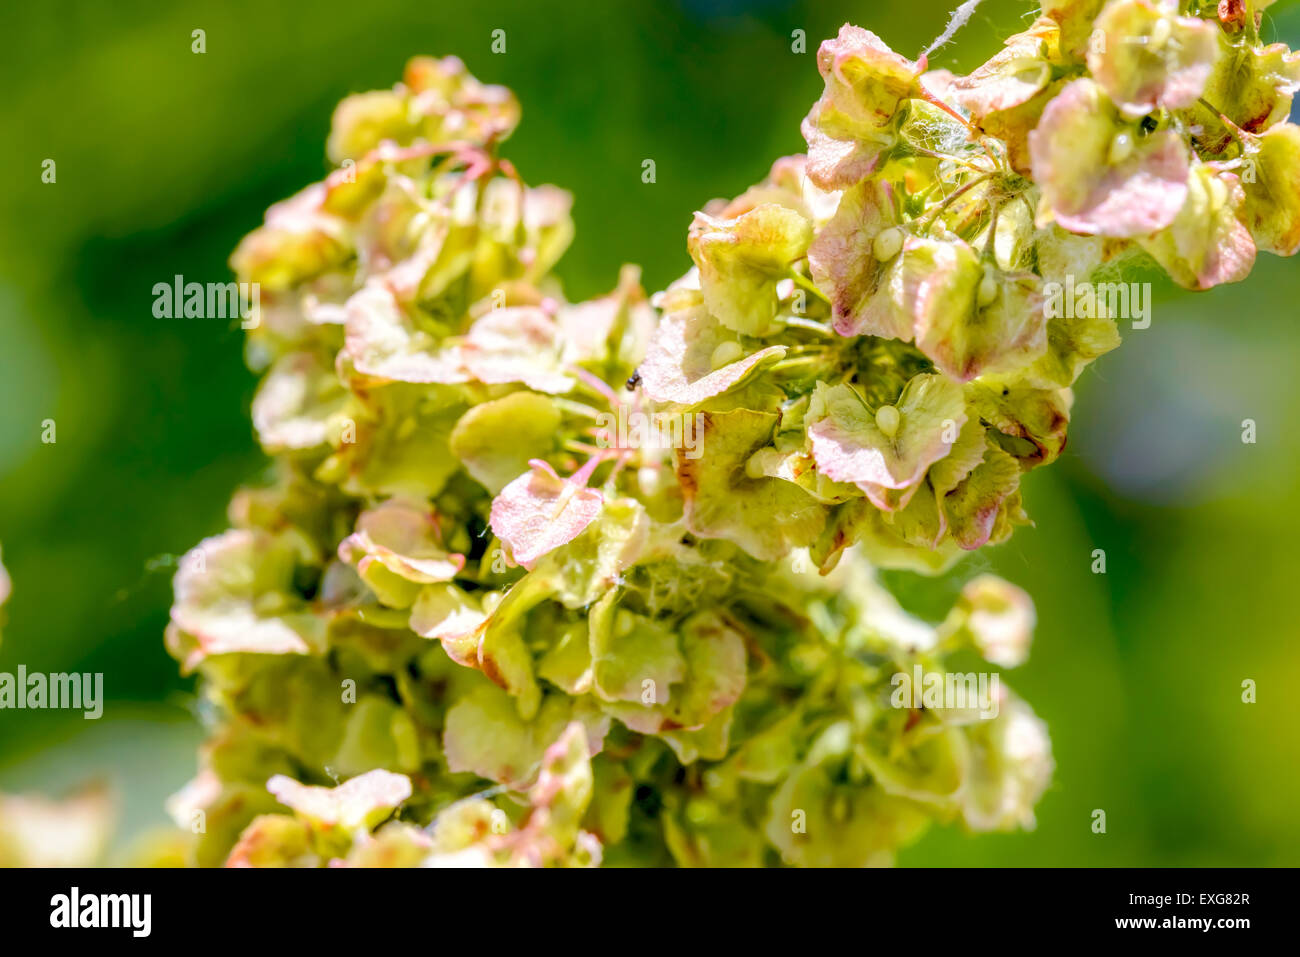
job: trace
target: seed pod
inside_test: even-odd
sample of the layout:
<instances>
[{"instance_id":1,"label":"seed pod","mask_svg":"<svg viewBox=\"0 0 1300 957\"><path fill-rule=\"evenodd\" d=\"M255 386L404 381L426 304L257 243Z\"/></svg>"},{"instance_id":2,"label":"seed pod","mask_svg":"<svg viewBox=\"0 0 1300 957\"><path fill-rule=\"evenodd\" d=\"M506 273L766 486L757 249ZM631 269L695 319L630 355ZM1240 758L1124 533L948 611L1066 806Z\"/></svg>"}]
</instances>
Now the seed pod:
<instances>
[{"instance_id":1,"label":"seed pod","mask_svg":"<svg viewBox=\"0 0 1300 957\"><path fill-rule=\"evenodd\" d=\"M879 232L873 241L872 248L873 254L878 261L885 262L890 261L901 251L904 240L902 230L897 227L890 227Z\"/></svg>"},{"instance_id":2,"label":"seed pod","mask_svg":"<svg viewBox=\"0 0 1300 957\"><path fill-rule=\"evenodd\" d=\"M1112 165L1119 165L1129 158L1135 150L1132 135L1127 131L1122 131L1113 138L1108 153L1108 163Z\"/></svg>"},{"instance_id":3,"label":"seed pod","mask_svg":"<svg viewBox=\"0 0 1300 957\"><path fill-rule=\"evenodd\" d=\"M997 299L999 291L999 285L991 267L990 268L985 270L977 291L977 301L980 308L987 307Z\"/></svg>"},{"instance_id":4,"label":"seed pod","mask_svg":"<svg viewBox=\"0 0 1300 957\"><path fill-rule=\"evenodd\" d=\"M895 406L889 405L883 405L876 411L875 418L877 426L883 434L891 438L895 436L898 430L901 418L901 414Z\"/></svg>"},{"instance_id":5,"label":"seed pod","mask_svg":"<svg viewBox=\"0 0 1300 957\"><path fill-rule=\"evenodd\" d=\"M744 351L740 344L734 340L725 340L717 345L711 355L710 364L712 369L716 370L732 363L742 358Z\"/></svg>"},{"instance_id":6,"label":"seed pod","mask_svg":"<svg viewBox=\"0 0 1300 957\"><path fill-rule=\"evenodd\" d=\"M1168 19L1162 19L1155 22L1149 37L1148 48L1153 53L1159 53L1164 47L1172 35L1172 26Z\"/></svg>"}]
</instances>

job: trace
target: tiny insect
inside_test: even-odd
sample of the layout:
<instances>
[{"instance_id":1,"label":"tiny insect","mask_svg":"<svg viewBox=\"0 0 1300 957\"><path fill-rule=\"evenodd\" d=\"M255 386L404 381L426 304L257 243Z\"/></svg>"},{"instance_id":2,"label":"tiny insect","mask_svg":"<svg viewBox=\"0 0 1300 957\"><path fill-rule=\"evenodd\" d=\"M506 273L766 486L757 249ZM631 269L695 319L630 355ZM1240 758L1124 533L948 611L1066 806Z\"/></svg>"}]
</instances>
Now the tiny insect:
<instances>
[{"instance_id":1,"label":"tiny insect","mask_svg":"<svg viewBox=\"0 0 1300 957\"><path fill-rule=\"evenodd\" d=\"M639 370L632 374L627 380L624 387L629 391L634 391L641 382L641 375Z\"/></svg>"}]
</instances>

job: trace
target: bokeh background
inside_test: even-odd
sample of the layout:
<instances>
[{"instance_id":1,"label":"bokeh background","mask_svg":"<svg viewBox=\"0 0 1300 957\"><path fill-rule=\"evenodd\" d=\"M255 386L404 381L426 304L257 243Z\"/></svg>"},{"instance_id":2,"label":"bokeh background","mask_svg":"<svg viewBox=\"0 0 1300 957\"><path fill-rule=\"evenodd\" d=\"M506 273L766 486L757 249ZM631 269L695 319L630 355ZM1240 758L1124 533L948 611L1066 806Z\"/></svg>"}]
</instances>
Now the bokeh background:
<instances>
[{"instance_id":1,"label":"bokeh background","mask_svg":"<svg viewBox=\"0 0 1300 957\"><path fill-rule=\"evenodd\" d=\"M524 122L506 149L530 183L552 182L576 193L577 239L558 270L575 300L610 289L622 262L642 263L647 287L660 288L689 266L684 240L692 210L761 179L774 157L803 149L797 124L819 92L815 46L847 20L870 28L911 57L940 32L954 0L658 0L431 3L410 0L147 2L6 4L0 75L0 518L0 544L14 584L0 655L0 671L103 671L107 706L99 722L66 712L0 711L0 791L58 792L99 774L122 794L121 841L163 820L162 799L192 775L198 734L191 690L161 646L176 556L222 527L229 492L264 469L247 414L255 382L242 363L240 329L218 320L154 319L151 286L178 273L194 281L225 281L227 254L270 204L324 174L323 144L333 104L348 92L391 86L409 55L457 53L482 80L511 85L524 105ZM1066 455L1026 481L1026 502L1038 525L935 582L894 574L890 580L917 612L937 614L971 575L990 567L1034 594L1040 622L1031 663L1008 678L1050 724L1058 770L1033 833L974 837L939 827L900 858L907 865L1300 865L1300 594L1296 545L1300 538L1300 316L1300 267L1263 256L1248 283L1195 296L1158 285L1152 323L1084 373ZM1034 15L1027 0L986 0L972 23L931 64L968 71ZM1300 6L1285 0L1270 9L1264 33L1300 48ZM41 420L57 421L57 443L41 443ZM1242 704L1242 680L1257 681L1258 703ZM490 52L492 30L506 30L506 54ZM643 159L657 161L657 183L641 183ZM191 53L192 30L206 30L207 53ZM57 183L40 182L44 159L57 161ZM1093 809L1106 810L1107 833L1092 833ZM1256 420L1257 443L1242 443L1242 422ZM1092 574L1095 548L1106 550L1107 573ZM793 30L806 31L807 53L792 53Z\"/></svg>"}]
</instances>

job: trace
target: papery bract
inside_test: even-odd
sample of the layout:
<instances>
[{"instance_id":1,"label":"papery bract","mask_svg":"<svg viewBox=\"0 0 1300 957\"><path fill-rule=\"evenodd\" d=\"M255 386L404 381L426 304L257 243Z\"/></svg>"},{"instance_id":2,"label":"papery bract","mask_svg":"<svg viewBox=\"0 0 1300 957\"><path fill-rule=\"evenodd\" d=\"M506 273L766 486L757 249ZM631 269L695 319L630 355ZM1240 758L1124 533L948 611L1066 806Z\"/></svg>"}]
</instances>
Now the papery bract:
<instances>
[{"instance_id":1,"label":"papery bract","mask_svg":"<svg viewBox=\"0 0 1300 957\"><path fill-rule=\"evenodd\" d=\"M1054 220L1071 231L1123 238L1145 235L1172 224L1187 195L1188 151L1172 130L1139 137L1136 129L1125 124L1098 84L1083 78L1068 85L1045 109L1040 124L1029 136L1033 174L1044 190L1038 216L1040 224ZM1128 156L1114 148L1117 137L1128 137Z\"/></svg>"},{"instance_id":2,"label":"papery bract","mask_svg":"<svg viewBox=\"0 0 1300 957\"><path fill-rule=\"evenodd\" d=\"M561 479L547 462L536 460L531 463L531 470L506 486L493 502L491 521L493 531L509 546L514 560L527 568L551 550L572 540L599 515L605 499L600 491L582 486L569 479Z\"/></svg>"}]
</instances>

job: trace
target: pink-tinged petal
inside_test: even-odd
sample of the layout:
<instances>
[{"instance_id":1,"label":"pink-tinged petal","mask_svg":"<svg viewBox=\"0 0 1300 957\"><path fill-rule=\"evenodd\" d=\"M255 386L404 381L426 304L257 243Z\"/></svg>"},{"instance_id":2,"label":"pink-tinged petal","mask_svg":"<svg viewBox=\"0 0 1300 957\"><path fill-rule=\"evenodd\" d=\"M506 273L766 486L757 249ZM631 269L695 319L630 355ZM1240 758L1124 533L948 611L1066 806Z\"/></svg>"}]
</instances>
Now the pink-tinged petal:
<instances>
[{"instance_id":1,"label":"pink-tinged petal","mask_svg":"<svg viewBox=\"0 0 1300 957\"><path fill-rule=\"evenodd\" d=\"M418 383L458 384L469 381L470 377L457 350L440 344L431 333L420 328L414 314L414 307L406 307L399 303L391 288L381 281L373 280L347 300L344 351L358 372L381 379Z\"/></svg>"},{"instance_id":2,"label":"pink-tinged petal","mask_svg":"<svg viewBox=\"0 0 1300 957\"><path fill-rule=\"evenodd\" d=\"M291 543L261 531L235 529L203 541L183 558L173 584L174 598L168 647L181 658L184 669L190 671L207 657L228 654L310 654L323 639L323 624L291 598L296 553Z\"/></svg>"},{"instance_id":3,"label":"pink-tinged petal","mask_svg":"<svg viewBox=\"0 0 1300 957\"><path fill-rule=\"evenodd\" d=\"M1003 668L1016 668L1027 660L1036 621L1036 612L1030 596L1022 589L994 575L984 574L968 581L940 630L944 640L953 640L970 644L989 662Z\"/></svg>"},{"instance_id":4,"label":"pink-tinged petal","mask_svg":"<svg viewBox=\"0 0 1300 957\"><path fill-rule=\"evenodd\" d=\"M565 695L547 694L535 715L527 719L522 718L511 695L495 686L483 682L473 686L450 707L445 718L443 745L448 768L456 773L469 771L520 791L535 782L547 747L559 737L572 719L583 722L590 754L599 752L609 725L608 720L581 701L575 703Z\"/></svg>"},{"instance_id":5,"label":"pink-tinged petal","mask_svg":"<svg viewBox=\"0 0 1300 957\"><path fill-rule=\"evenodd\" d=\"M1032 164L1029 143L1029 136L1039 123L1045 108L1068 83L1063 77L1052 81L1034 96L1024 103L1006 110L988 113L979 122L979 127L986 135L991 136L1005 144L1008 163L1015 172L1032 179Z\"/></svg>"},{"instance_id":6,"label":"pink-tinged petal","mask_svg":"<svg viewBox=\"0 0 1300 957\"><path fill-rule=\"evenodd\" d=\"M818 471L834 481L856 483L879 507L891 510L903 507L931 465L948 454L967 418L961 388L944 376L925 374L912 377L895 407L892 430L885 415L869 410L848 385L818 386L805 421ZM886 490L909 490L902 496L889 496Z\"/></svg>"},{"instance_id":7,"label":"pink-tinged petal","mask_svg":"<svg viewBox=\"0 0 1300 957\"><path fill-rule=\"evenodd\" d=\"M883 262L876 254L876 241L884 231L899 228L893 185L882 182L863 182L845 191L834 216L818 233L808 251L809 266L814 280L831 300L834 327L842 336L869 335L910 341L912 334L910 318L891 292L891 284L897 285L897 275L906 258L905 251Z\"/></svg>"},{"instance_id":8,"label":"pink-tinged petal","mask_svg":"<svg viewBox=\"0 0 1300 957\"><path fill-rule=\"evenodd\" d=\"M465 567L464 555L448 553L441 545L442 534L436 515L424 507L397 499L391 499L372 509L362 512L357 522L357 530L341 542L337 552L342 560L356 566L364 579L369 565L378 563L394 574L408 581L422 584L449 581Z\"/></svg>"},{"instance_id":9,"label":"pink-tinged petal","mask_svg":"<svg viewBox=\"0 0 1300 957\"><path fill-rule=\"evenodd\" d=\"M421 590L411 609L409 623L411 630L422 637L439 641L453 660L466 667L478 667L477 655L481 628L487 620L487 614L481 610L477 599L449 582L427 585Z\"/></svg>"},{"instance_id":10,"label":"pink-tinged petal","mask_svg":"<svg viewBox=\"0 0 1300 957\"><path fill-rule=\"evenodd\" d=\"M343 100L335 110L327 146L328 157L337 164L351 158L361 164L368 152L386 147L426 146L451 142L487 143L505 137L519 121L520 107L512 93L504 87L482 84L469 73L456 56L439 59L423 56L412 58L406 65L402 82L393 89L356 94Z\"/></svg>"},{"instance_id":11,"label":"pink-tinged petal","mask_svg":"<svg viewBox=\"0 0 1300 957\"><path fill-rule=\"evenodd\" d=\"M864 179L874 171L879 161L879 153L890 145L890 139L885 132L869 134L865 141L860 141L845 133L837 135L827 132L827 128L834 128L832 122L824 118L829 109L819 101L801 124L801 132L808 144L809 178L820 187L829 190L843 189Z\"/></svg>"},{"instance_id":12,"label":"pink-tinged petal","mask_svg":"<svg viewBox=\"0 0 1300 957\"><path fill-rule=\"evenodd\" d=\"M733 219L719 219L697 211L689 231L688 249L699 271L701 291L710 313L725 326L739 333L758 336L770 334L777 309L776 284L787 276L793 263L805 255L813 234L812 224L800 212L782 205L769 203L760 205Z\"/></svg>"},{"instance_id":13,"label":"pink-tinged petal","mask_svg":"<svg viewBox=\"0 0 1300 957\"><path fill-rule=\"evenodd\" d=\"M948 244L957 254L946 257L944 267L928 275L917 296L916 344L948 377L963 383L983 374L1015 372L1044 354L1047 346L1046 319L1036 276L992 273L987 276L994 283L995 297L984 306L975 298L986 275L974 253L964 244Z\"/></svg>"},{"instance_id":14,"label":"pink-tinged petal","mask_svg":"<svg viewBox=\"0 0 1300 957\"><path fill-rule=\"evenodd\" d=\"M1051 21L1039 20L1027 31L1010 37L1002 50L967 76L953 78L947 85L948 95L978 122L988 115L1013 109L1026 103L1047 86L1051 79L1051 66L1045 57L1047 43L1057 31Z\"/></svg>"},{"instance_id":15,"label":"pink-tinged petal","mask_svg":"<svg viewBox=\"0 0 1300 957\"><path fill-rule=\"evenodd\" d=\"M784 357L786 350L784 346L767 347L715 368L712 362L719 346L726 342L738 342L738 336L711 316L697 293L689 290L675 290L665 300L666 310L650 342L645 359L639 368L642 389L650 400L686 406L694 406L736 387L757 371Z\"/></svg>"},{"instance_id":16,"label":"pink-tinged petal","mask_svg":"<svg viewBox=\"0 0 1300 957\"><path fill-rule=\"evenodd\" d=\"M907 314L912 318L914 335L918 346L943 373L960 382L967 381L980 371L972 353L983 325L977 322L977 296L984 273L977 253L964 241L941 241L913 238L904 246L904 303Z\"/></svg>"},{"instance_id":17,"label":"pink-tinged petal","mask_svg":"<svg viewBox=\"0 0 1300 957\"><path fill-rule=\"evenodd\" d=\"M838 111L852 120L879 126L888 122L896 112L901 101L913 92L919 71L916 64L891 50L882 39L870 31L846 23L840 29L836 38L824 41L819 48L817 58L819 72L827 83L826 98Z\"/></svg>"},{"instance_id":18,"label":"pink-tinged petal","mask_svg":"<svg viewBox=\"0 0 1300 957\"><path fill-rule=\"evenodd\" d=\"M514 561L528 569L543 555L573 540L598 516L603 505L603 495L599 490L586 488L571 480L561 479L549 464L534 459L531 471L512 482L493 500L490 518L491 529L509 548Z\"/></svg>"},{"instance_id":19,"label":"pink-tinged petal","mask_svg":"<svg viewBox=\"0 0 1300 957\"><path fill-rule=\"evenodd\" d=\"M1094 25L1100 42L1091 44L1087 56L1088 66L1094 77L1127 117L1136 118L1158 109L1183 109L1191 106L1202 95L1219 51L1219 31L1210 23L1197 18L1176 16L1149 0L1118 0L1107 5Z\"/></svg>"},{"instance_id":20,"label":"pink-tinged petal","mask_svg":"<svg viewBox=\"0 0 1300 957\"><path fill-rule=\"evenodd\" d=\"M1172 225L1153 236L1138 241L1180 286L1201 290L1244 279L1253 268L1256 252L1255 244L1247 227L1238 219L1237 212L1246 199L1236 176L1230 172L1216 172L1210 165L1197 163L1189 175L1188 200Z\"/></svg>"},{"instance_id":21,"label":"pink-tinged petal","mask_svg":"<svg viewBox=\"0 0 1300 957\"><path fill-rule=\"evenodd\" d=\"M264 225L244 238L231 256L230 265L241 281L258 283L266 292L279 292L341 264L349 254L351 241L346 223L321 209L327 190L324 183L316 183L270 208L266 215Z\"/></svg>"},{"instance_id":22,"label":"pink-tinged petal","mask_svg":"<svg viewBox=\"0 0 1300 957\"><path fill-rule=\"evenodd\" d=\"M478 320L465 338L461 350L464 365L474 379L487 384L522 383L537 391L553 394L568 392L573 386L573 379L562 371L561 345L555 321L538 307L512 307L493 310Z\"/></svg>"},{"instance_id":23,"label":"pink-tinged petal","mask_svg":"<svg viewBox=\"0 0 1300 957\"><path fill-rule=\"evenodd\" d=\"M1143 137L1137 136L1137 130L1124 124L1098 84L1082 78L1066 86L1046 107L1039 125L1028 137L1034 176L1044 190L1039 212L1040 224L1054 220L1070 231L1121 238L1148 235L1171 224L1186 200L1189 155L1180 137L1170 130ZM1127 148L1116 148L1117 137L1129 137Z\"/></svg>"},{"instance_id":24,"label":"pink-tinged petal","mask_svg":"<svg viewBox=\"0 0 1300 957\"><path fill-rule=\"evenodd\" d=\"M1107 0L1041 0L1040 9L1043 16L1049 19L1059 27L1059 49L1062 56L1082 60L1092 34L1094 21Z\"/></svg>"},{"instance_id":25,"label":"pink-tinged petal","mask_svg":"<svg viewBox=\"0 0 1300 957\"><path fill-rule=\"evenodd\" d=\"M408 61L403 74L403 82L413 95L412 112L423 121L425 137L431 142L441 142L448 134L480 143L506 137L519 121L520 107L512 91L503 86L482 83L470 74L461 60L454 56L439 58L417 56Z\"/></svg>"},{"instance_id":26,"label":"pink-tinged petal","mask_svg":"<svg viewBox=\"0 0 1300 957\"><path fill-rule=\"evenodd\" d=\"M960 78L951 71L946 69L933 69L924 73L918 78L918 83L922 91L930 98L948 103L955 103L955 95L953 85Z\"/></svg>"},{"instance_id":27,"label":"pink-tinged petal","mask_svg":"<svg viewBox=\"0 0 1300 957\"><path fill-rule=\"evenodd\" d=\"M961 794L959 812L964 825L974 833L1017 828L1032 829L1035 825L1033 809L1051 782L1054 766L1046 724L1022 701L1003 689L998 716L990 720L977 720L967 730L971 760L966 771L968 784Z\"/></svg>"},{"instance_id":28,"label":"pink-tinged petal","mask_svg":"<svg viewBox=\"0 0 1300 957\"><path fill-rule=\"evenodd\" d=\"M822 189L840 189L860 180L875 168L880 151L893 143L886 129L903 100L918 90L918 66L890 50L874 33L854 26L844 25L836 38L823 42L818 52L818 67L825 82L824 92L803 122L802 131L809 145L807 172L811 180Z\"/></svg>"},{"instance_id":29,"label":"pink-tinged petal","mask_svg":"<svg viewBox=\"0 0 1300 957\"><path fill-rule=\"evenodd\" d=\"M1021 469L1017 459L990 443L982 462L951 491L944 496L942 506L953 540L965 550L974 550L986 544L991 537L1003 504L1019 487Z\"/></svg>"},{"instance_id":30,"label":"pink-tinged petal","mask_svg":"<svg viewBox=\"0 0 1300 957\"><path fill-rule=\"evenodd\" d=\"M377 768L333 788L304 785L284 775L276 775L268 781L267 788L278 800L318 827L325 828L339 827L349 830L372 826L384 818L411 796L413 787L408 777Z\"/></svg>"},{"instance_id":31,"label":"pink-tinged petal","mask_svg":"<svg viewBox=\"0 0 1300 957\"><path fill-rule=\"evenodd\" d=\"M558 739L545 750L537 783L531 790L529 796L534 809L526 828L539 828L539 816L542 811L564 810L558 806L567 799L579 804L572 822L576 825L590 798L592 784L589 760L591 749L586 729L581 722L572 720Z\"/></svg>"},{"instance_id":32,"label":"pink-tinged petal","mask_svg":"<svg viewBox=\"0 0 1300 957\"><path fill-rule=\"evenodd\" d=\"M259 441L268 453L313 449L324 445L338 434L338 427L349 406L349 394L339 381L331 362L318 352L292 352L276 360L260 386L252 404L252 418Z\"/></svg>"}]
</instances>

